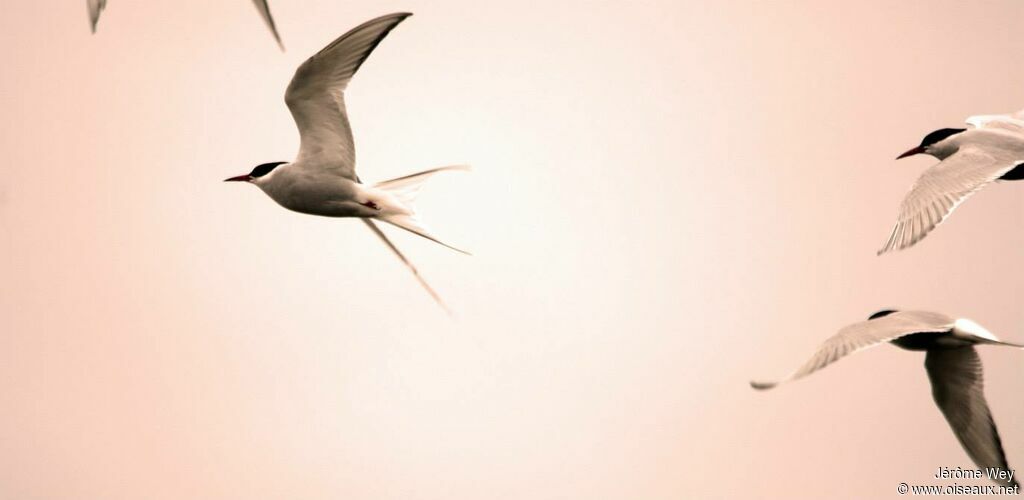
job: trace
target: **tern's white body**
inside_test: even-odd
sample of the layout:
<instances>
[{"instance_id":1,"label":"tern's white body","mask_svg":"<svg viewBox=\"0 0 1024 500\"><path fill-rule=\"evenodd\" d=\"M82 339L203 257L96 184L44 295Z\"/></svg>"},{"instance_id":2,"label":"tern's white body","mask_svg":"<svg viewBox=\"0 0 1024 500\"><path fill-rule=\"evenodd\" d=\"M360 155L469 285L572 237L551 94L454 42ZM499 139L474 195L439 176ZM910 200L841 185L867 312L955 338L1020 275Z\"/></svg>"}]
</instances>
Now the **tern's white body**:
<instances>
[{"instance_id":1,"label":"tern's white body","mask_svg":"<svg viewBox=\"0 0 1024 500\"><path fill-rule=\"evenodd\" d=\"M371 202L382 208L381 202L385 196L361 184L316 170L305 168L300 164L289 163L278 167L265 176L258 178L253 182L282 207L305 214L333 217L375 217L383 214L383 210L371 209ZM397 212L399 207L394 203L388 207L388 212Z\"/></svg>"},{"instance_id":2,"label":"tern's white body","mask_svg":"<svg viewBox=\"0 0 1024 500\"><path fill-rule=\"evenodd\" d=\"M1009 470L1004 451L983 392L983 380L981 360L973 346L983 344L1024 348L1024 346L1001 341L985 328L968 319L955 319L942 314L920 311L882 311L872 316L869 320L844 327L821 346L816 354L799 369L779 382L750 382L754 388L763 390L772 388L783 382L795 380L806 376L852 353L887 342L908 350L927 352L925 366L932 386L933 398L968 455L981 468L994 467ZM1016 484L1016 477L1005 482L1009 485Z\"/></svg>"},{"instance_id":3,"label":"tern's white body","mask_svg":"<svg viewBox=\"0 0 1024 500\"><path fill-rule=\"evenodd\" d=\"M345 106L344 92L351 79L369 55L394 27L412 14L397 13L379 17L358 26L329 44L298 67L285 93L285 100L300 132L301 143L296 159L290 163L277 162L258 166L248 175L234 177L227 180L251 182L283 207L301 213L331 217L360 217L396 254L413 272L435 299L444 306L437 294L419 275L416 269L375 224L374 220L386 222L455 249L433 236L420 221L414 209L415 198L425 181L438 172L467 168L460 166L441 167L371 185L363 184L355 172L355 152L353 138Z\"/></svg>"},{"instance_id":4,"label":"tern's white body","mask_svg":"<svg viewBox=\"0 0 1024 500\"><path fill-rule=\"evenodd\" d=\"M878 254L910 247L922 239L941 223L967 198L990 183L1003 179L1018 179L1016 168L1024 162L1024 111L1009 115L990 115L969 117L966 122L972 127L931 144L922 144L915 152L928 154L942 160L924 172L912 187L900 206L898 218L889 238Z\"/></svg>"}]
</instances>

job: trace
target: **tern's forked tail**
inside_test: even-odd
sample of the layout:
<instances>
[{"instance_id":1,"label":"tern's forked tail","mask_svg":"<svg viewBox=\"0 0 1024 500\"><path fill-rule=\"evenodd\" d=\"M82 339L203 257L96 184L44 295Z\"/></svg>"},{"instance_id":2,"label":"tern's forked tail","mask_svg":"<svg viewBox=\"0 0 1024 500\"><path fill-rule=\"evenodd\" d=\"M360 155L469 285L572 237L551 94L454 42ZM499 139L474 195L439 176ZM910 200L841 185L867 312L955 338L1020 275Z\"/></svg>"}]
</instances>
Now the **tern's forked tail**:
<instances>
[{"instance_id":1,"label":"tern's forked tail","mask_svg":"<svg viewBox=\"0 0 1024 500\"><path fill-rule=\"evenodd\" d=\"M470 170L469 166L463 165L456 165L437 168L377 183L373 187L389 194L402 205L405 210L401 213L380 215L375 218L401 228L462 253L469 254L466 250L459 249L434 237L420 220L415 210L415 200L424 183L435 174L443 171L458 170Z\"/></svg>"}]
</instances>

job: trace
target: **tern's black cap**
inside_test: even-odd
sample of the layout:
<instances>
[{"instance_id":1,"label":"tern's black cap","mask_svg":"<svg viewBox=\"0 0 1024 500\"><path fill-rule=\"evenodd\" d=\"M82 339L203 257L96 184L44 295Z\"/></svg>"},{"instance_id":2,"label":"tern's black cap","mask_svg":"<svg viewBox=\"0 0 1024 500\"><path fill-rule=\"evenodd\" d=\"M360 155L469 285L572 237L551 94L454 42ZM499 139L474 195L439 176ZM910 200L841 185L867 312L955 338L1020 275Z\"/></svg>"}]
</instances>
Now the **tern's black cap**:
<instances>
[{"instance_id":1,"label":"tern's black cap","mask_svg":"<svg viewBox=\"0 0 1024 500\"><path fill-rule=\"evenodd\" d=\"M966 131L966 129L960 128L944 128L932 132L926 135L919 146L923 148L941 141L953 135Z\"/></svg>"},{"instance_id":2,"label":"tern's black cap","mask_svg":"<svg viewBox=\"0 0 1024 500\"><path fill-rule=\"evenodd\" d=\"M288 162L273 162L261 164L255 167L249 175L254 178L258 178L263 176L269 173L273 170L278 166Z\"/></svg>"},{"instance_id":3,"label":"tern's black cap","mask_svg":"<svg viewBox=\"0 0 1024 500\"><path fill-rule=\"evenodd\" d=\"M886 316L899 311L887 309L876 312L870 316L869 317L868 319L871 320Z\"/></svg>"}]
</instances>

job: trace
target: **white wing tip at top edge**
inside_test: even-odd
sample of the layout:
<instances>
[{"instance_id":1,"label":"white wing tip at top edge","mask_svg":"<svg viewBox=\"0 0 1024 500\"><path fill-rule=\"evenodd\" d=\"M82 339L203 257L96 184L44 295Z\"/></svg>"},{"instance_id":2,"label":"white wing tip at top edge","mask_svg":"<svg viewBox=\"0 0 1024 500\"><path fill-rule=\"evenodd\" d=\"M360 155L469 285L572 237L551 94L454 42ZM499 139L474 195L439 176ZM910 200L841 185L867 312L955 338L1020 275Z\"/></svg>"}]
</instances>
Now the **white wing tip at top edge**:
<instances>
[{"instance_id":1,"label":"white wing tip at top edge","mask_svg":"<svg viewBox=\"0 0 1024 500\"><path fill-rule=\"evenodd\" d=\"M965 123L975 128L985 128L990 122L999 121L1011 124L1016 126L1020 126L1024 127L1024 109L1016 112L1002 115L998 114L990 115L976 115L968 117L965 121Z\"/></svg>"}]
</instances>

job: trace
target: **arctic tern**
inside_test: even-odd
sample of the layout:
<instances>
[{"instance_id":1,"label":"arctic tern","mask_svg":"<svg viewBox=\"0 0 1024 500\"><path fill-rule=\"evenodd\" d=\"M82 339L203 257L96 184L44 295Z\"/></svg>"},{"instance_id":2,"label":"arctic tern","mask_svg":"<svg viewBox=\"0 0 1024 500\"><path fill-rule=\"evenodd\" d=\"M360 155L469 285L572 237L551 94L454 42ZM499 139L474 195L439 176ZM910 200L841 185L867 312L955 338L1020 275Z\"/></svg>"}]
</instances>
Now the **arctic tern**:
<instances>
[{"instance_id":1,"label":"arctic tern","mask_svg":"<svg viewBox=\"0 0 1024 500\"><path fill-rule=\"evenodd\" d=\"M269 6L266 0L252 0L279 46L283 50L284 48L269 9ZM87 4L89 12L91 31L95 33L101 12L105 9L107 0L87 0Z\"/></svg>"},{"instance_id":2,"label":"arctic tern","mask_svg":"<svg viewBox=\"0 0 1024 500\"><path fill-rule=\"evenodd\" d=\"M469 169L461 165L441 167L370 185L363 184L355 172L355 155L354 144L345 106L344 93L349 81L374 49L394 27L412 14L394 13L373 19L351 30L305 61L296 71L285 93L285 100L300 132L300 149L294 162L275 162L258 165L250 173L229 178L224 181L240 181L254 184L283 207L301 213L331 217L356 217L361 219L409 268L427 291L444 309L449 310L439 296L419 274L415 267L375 224L374 220L386 222L463 253L468 253L441 241L431 234L418 218L413 206L417 194L425 181L441 171Z\"/></svg>"},{"instance_id":3,"label":"arctic tern","mask_svg":"<svg viewBox=\"0 0 1024 500\"><path fill-rule=\"evenodd\" d=\"M900 207L897 221L889 238L878 254L910 247L919 241L940 224L969 196L994 181L1024 179L1024 168L1020 167L1024 160L1024 110L1012 114L975 116L965 120L971 128L947 128L934 131L925 136L920 145L903 153L897 159L919 154L927 154L942 160L923 173L905 197Z\"/></svg>"},{"instance_id":4,"label":"arctic tern","mask_svg":"<svg viewBox=\"0 0 1024 500\"><path fill-rule=\"evenodd\" d=\"M868 320L844 327L821 346L816 354L799 369L779 382L750 382L753 388L761 390L770 389L783 382L799 379L827 366L845 356L882 343L888 342L907 350L926 351L925 366L932 388L933 398L964 449L979 468L989 468L1010 471L1001 442L983 393L983 377L981 360L973 346L979 344L1024 348L1022 345L1000 341L997 337L973 321L966 319L957 319L933 312L884 310L871 315ZM1010 487L1018 483L1012 475L995 474L992 479L1000 479Z\"/></svg>"}]
</instances>

